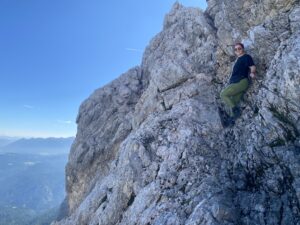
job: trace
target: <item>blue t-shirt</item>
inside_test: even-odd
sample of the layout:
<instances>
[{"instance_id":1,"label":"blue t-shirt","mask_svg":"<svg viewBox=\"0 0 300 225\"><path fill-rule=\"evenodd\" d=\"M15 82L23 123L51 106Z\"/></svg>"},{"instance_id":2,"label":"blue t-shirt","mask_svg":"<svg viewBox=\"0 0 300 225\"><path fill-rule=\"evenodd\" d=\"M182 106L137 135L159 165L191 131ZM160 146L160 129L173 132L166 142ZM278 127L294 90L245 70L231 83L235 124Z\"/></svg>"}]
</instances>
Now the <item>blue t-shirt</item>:
<instances>
[{"instance_id":1,"label":"blue t-shirt","mask_svg":"<svg viewBox=\"0 0 300 225\"><path fill-rule=\"evenodd\" d=\"M245 55L239 57L235 63L229 83L237 83L241 80L245 78L248 78L248 76L250 68L248 67L253 66L255 65L251 56L247 54L243 54Z\"/></svg>"}]
</instances>

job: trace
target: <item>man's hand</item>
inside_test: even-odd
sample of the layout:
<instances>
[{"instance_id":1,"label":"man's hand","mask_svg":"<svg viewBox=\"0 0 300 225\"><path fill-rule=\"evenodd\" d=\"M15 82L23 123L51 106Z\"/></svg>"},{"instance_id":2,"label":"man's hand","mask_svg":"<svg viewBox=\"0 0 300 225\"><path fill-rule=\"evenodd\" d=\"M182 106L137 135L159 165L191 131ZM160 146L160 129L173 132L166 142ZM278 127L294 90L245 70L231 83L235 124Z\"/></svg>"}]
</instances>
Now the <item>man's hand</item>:
<instances>
[{"instance_id":1,"label":"man's hand","mask_svg":"<svg viewBox=\"0 0 300 225\"><path fill-rule=\"evenodd\" d=\"M255 79L256 75L255 76L256 70L256 66L250 66L250 77L253 79Z\"/></svg>"}]
</instances>

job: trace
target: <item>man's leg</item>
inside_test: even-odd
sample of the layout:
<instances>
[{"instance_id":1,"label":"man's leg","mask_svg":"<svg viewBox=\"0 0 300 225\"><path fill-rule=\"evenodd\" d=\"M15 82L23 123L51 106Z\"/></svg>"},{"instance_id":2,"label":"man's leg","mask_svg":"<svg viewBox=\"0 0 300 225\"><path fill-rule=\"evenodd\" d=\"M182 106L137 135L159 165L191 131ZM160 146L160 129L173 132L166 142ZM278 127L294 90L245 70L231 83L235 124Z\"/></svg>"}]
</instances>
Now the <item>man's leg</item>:
<instances>
[{"instance_id":1,"label":"man's leg","mask_svg":"<svg viewBox=\"0 0 300 225\"><path fill-rule=\"evenodd\" d=\"M242 92L234 96L232 96L232 101L234 102L235 106L237 106L241 100L243 95L244 95L245 91Z\"/></svg>"},{"instance_id":2,"label":"man's leg","mask_svg":"<svg viewBox=\"0 0 300 225\"><path fill-rule=\"evenodd\" d=\"M221 93L220 96L223 101L229 109L228 112L229 116L234 116L233 109L239 102L244 92L247 90L248 86L248 81L246 78L240 81L240 82L228 85Z\"/></svg>"}]
</instances>

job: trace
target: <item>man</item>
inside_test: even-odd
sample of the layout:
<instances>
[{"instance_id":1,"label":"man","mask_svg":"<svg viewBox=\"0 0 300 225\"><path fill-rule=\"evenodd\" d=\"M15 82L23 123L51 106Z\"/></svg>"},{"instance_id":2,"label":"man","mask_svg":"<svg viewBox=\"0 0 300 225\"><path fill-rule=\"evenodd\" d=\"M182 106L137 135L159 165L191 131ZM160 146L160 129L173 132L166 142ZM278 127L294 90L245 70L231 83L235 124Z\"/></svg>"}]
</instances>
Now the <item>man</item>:
<instances>
[{"instance_id":1,"label":"man","mask_svg":"<svg viewBox=\"0 0 300 225\"><path fill-rule=\"evenodd\" d=\"M237 106L241 99L243 95L246 91L249 85L249 74L251 78L255 78L256 70L253 60L251 56L245 53L244 49L244 45L241 43L236 43L234 49L236 56L237 54L237 59L234 65L231 76L229 81L229 85L221 92L220 96L226 107L226 111L231 120L233 121L239 116L240 112Z\"/></svg>"}]
</instances>

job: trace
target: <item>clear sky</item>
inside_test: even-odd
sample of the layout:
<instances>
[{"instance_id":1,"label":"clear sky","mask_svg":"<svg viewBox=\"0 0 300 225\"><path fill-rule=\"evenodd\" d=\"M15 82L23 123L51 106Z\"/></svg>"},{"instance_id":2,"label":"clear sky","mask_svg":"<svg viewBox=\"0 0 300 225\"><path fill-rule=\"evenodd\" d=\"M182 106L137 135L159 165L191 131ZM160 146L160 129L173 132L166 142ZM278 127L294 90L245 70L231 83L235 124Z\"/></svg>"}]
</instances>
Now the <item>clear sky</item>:
<instances>
[{"instance_id":1,"label":"clear sky","mask_svg":"<svg viewBox=\"0 0 300 225\"><path fill-rule=\"evenodd\" d=\"M80 104L85 99L96 89L106 84L131 68L141 63L143 51L148 44L151 38L161 30L165 14L169 12L175 0L111 0L107 1L95 0L0 0L0 135L30 137L57 137L76 136L76 118ZM192 6L206 9L206 0L182 0L178 2L186 6Z\"/></svg>"}]
</instances>

